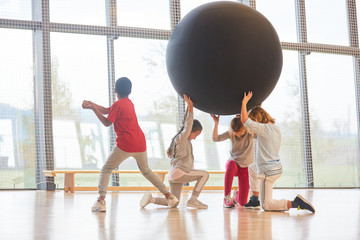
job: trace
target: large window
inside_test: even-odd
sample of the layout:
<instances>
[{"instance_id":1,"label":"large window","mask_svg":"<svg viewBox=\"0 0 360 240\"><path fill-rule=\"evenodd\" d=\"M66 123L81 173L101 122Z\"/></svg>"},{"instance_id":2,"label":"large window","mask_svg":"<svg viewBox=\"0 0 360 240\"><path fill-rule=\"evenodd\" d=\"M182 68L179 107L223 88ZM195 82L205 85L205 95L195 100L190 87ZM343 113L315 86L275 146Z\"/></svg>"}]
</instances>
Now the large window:
<instances>
[{"instance_id":1,"label":"large window","mask_svg":"<svg viewBox=\"0 0 360 240\"><path fill-rule=\"evenodd\" d=\"M314 170L314 178L315 186L320 187L340 187L359 186L357 168L355 167L359 164L357 128L353 68L352 58L348 56L312 53L308 58L308 73L309 99L310 113L311 135Z\"/></svg>"},{"instance_id":2,"label":"large window","mask_svg":"<svg viewBox=\"0 0 360 240\"><path fill-rule=\"evenodd\" d=\"M276 30L281 41L286 42L296 42L297 40L296 32L295 1L281 0L274 1L260 0L256 0L256 6L257 10L261 12L273 25Z\"/></svg>"},{"instance_id":3,"label":"large window","mask_svg":"<svg viewBox=\"0 0 360 240\"><path fill-rule=\"evenodd\" d=\"M51 40L52 71L53 123L54 155L56 169L100 169L106 160L109 149L109 136L108 129L102 125L91 110L85 110L81 108L82 100L90 100L102 106L108 107L109 101L107 72L106 37L100 36L92 36L75 34L51 33ZM58 186L61 186L62 182L58 181Z\"/></svg>"},{"instance_id":4,"label":"large window","mask_svg":"<svg viewBox=\"0 0 360 240\"><path fill-rule=\"evenodd\" d=\"M117 0L117 24L120 26L141 27L143 28L166 29L170 29L170 18L169 1L158 0L154 0L150 1L146 0L131 1L125 0Z\"/></svg>"},{"instance_id":5,"label":"large window","mask_svg":"<svg viewBox=\"0 0 360 240\"><path fill-rule=\"evenodd\" d=\"M298 53L294 51L283 51L283 69L279 80L271 95L265 100L262 106L275 120L281 131L282 138L281 143L280 156L283 167L283 174L276 182L276 186L281 187L305 187L306 183L304 169L304 155L302 139L301 103L299 72Z\"/></svg>"},{"instance_id":6,"label":"large window","mask_svg":"<svg viewBox=\"0 0 360 240\"><path fill-rule=\"evenodd\" d=\"M35 188L35 155L34 134L33 87L33 65L32 42L32 32L25 30L0 29L0 108L0 188L10 189L17 188Z\"/></svg>"},{"instance_id":7,"label":"large window","mask_svg":"<svg viewBox=\"0 0 360 240\"><path fill-rule=\"evenodd\" d=\"M90 100L100 105L107 107L109 103L108 96L108 90L106 48L106 38L100 36L92 37L84 35L56 33L52 33L51 37L52 55L52 89L53 103L53 128L54 142L55 164L55 168L78 168L93 169L102 166L106 158L100 154L108 151L107 142L108 135L100 123L91 111L82 109L81 106L83 100Z\"/></svg>"},{"instance_id":8,"label":"large window","mask_svg":"<svg viewBox=\"0 0 360 240\"><path fill-rule=\"evenodd\" d=\"M74 1L70 0L49 0L50 10L50 22L69 23L76 24L99 25L106 25L105 10L105 1L93 0L78 0Z\"/></svg>"},{"instance_id":9,"label":"large window","mask_svg":"<svg viewBox=\"0 0 360 240\"><path fill-rule=\"evenodd\" d=\"M307 30L308 32L308 42L315 43L321 43L341 45L349 45L348 29L346 9L346 1L337 1L319 0L315 1L307 0L305 2Z\"/></svg>"},{"instance_id":10,"label":"large window","mask_svg":"<svg viewBox=\"0 0 360 240\"><path fill-rule=\"evenodd\" d=\"M0 3L0 18L9 19L31 20L31 2L33 1L25 0L1 0Z\"/></svg>"},{"instance_id":11,"label":"large window","mask_svg":"<svg viewBox=\"0 0 360 240\"><path fill-rule=\"evenodd\" d=\"M177 116L177 95L166 73L165 56L167 41L161 40L138 39L126 38L119 38L115 43L115 60L116 70L115 72L116 78L124 76L128 77L133 83L132 92L129 97L133 101L138 118L139 124L145 134L147 143L147 153L150 167L153 169L168 169L170 161L166 154L165 150L169 145L172 137L176 134L177 130L176 120ZM131 159L124 162L120 167L122 169L138 169L135 159ZM138 176L138 184L150 184L147 180L141 176Z\"/></svg>"}]
</instances>

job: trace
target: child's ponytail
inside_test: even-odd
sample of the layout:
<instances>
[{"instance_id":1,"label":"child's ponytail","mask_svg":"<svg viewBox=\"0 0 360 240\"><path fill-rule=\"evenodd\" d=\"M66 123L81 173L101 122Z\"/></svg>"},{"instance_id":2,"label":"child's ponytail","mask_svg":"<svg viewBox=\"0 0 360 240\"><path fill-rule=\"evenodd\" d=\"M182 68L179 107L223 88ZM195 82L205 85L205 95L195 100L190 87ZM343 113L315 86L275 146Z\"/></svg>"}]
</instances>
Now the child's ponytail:
<instances>
[{"instance_id":1,"label":"child's ponytail","mask_svg":"<svg viewBox=\"0 0 360 240\"><path fill-rule=\"evenodd\" d=\"M166 152L168 157L170 158L174 157L175 151L175 140L178 135L183 131L185 126L183 125L180 129L178 133L172 138L170 145L167 150Z\"/></svg>"},{"instance_id":2,"label":"child's ponytail","mask_svg":"<svg viewBox=\"0 0 360 240\"><path fill-rule=\"evenodd\" d=\"M182 126L178 132L172 139L170 145L167 150L166 152L169 158L170 158L174 157L175 153L175 140L178 135L184 130L185 126L185 122L188 112L187 108L185 113L182 124Z\"/></svg>"},{"instance_id":3,"label":"child's ponytail","mask_svg":"<svg viewBox=\"0 0 360 240\"><path fill-rule=\"evenodd\" d=\"M185 127L185 122L188 114L188 110L186 110L183 121L182 126L178 132L171 140L170 146L168 148L166 152L169 158L171 158L175 157L175 153L176 145L175 143L176 137L182 133ZM194 119L193 119L191 132L202 131L202 126L200 122L198 120Z\"/></svg>"}]
</instances>

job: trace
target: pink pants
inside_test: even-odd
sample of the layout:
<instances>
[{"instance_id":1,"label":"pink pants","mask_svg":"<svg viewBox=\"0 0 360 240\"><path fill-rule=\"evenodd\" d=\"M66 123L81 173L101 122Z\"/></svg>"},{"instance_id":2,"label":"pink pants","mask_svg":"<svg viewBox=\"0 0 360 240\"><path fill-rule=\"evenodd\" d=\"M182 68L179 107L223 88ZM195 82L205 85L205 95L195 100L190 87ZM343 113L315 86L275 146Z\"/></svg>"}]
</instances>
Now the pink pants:
<instances>
[{"instance_id":1,"label":"pink pants","mask_svg":"<svg viewBox=\"0 0 360 240\"><path fill-rule=\"evenodd\" d=\"M242 206L246 204L248 199L249 187L249 185L248 168L242 168L236 164L236 162L232 160L228 160L226 164L226 169L224 183L224 193L226 197L231 191L233 180L233 179L236 175L238 178L238 192L236 197L236 201Z\"/></svg>"}]
</instances>

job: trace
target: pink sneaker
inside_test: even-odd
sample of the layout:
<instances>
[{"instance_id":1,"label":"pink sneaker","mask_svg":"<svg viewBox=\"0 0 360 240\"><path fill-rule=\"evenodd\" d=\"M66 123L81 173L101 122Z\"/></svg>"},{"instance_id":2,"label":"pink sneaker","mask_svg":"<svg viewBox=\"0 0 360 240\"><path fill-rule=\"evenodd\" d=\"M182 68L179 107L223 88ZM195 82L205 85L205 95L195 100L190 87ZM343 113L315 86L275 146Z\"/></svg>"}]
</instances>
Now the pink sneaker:
<instances>
[{"instance_id":1,"label":"pink sneaker","mask_svg":"<svg viewBox=\"0 0 360 240\"><path fill-rule=\"evenodd\" d=\"M240 206L238 202L237 201L237 192L239 191L235 190L233 192L232 198L231 198L234 203L234 205L238 207L239 206Z\"/></svg>"},{"instance_id":2,"label":"pink sneaker","mask_svg":"<svg viewBox=\"0 0 360 240\"><path fill-rule=\"evenodd\" d=\"M233 200L230 196L230 194L228 194L228 195L224 197L224 202L223 204L224 208L231 208L235 207L235 204Z\"/></svg>"}]
</instances>

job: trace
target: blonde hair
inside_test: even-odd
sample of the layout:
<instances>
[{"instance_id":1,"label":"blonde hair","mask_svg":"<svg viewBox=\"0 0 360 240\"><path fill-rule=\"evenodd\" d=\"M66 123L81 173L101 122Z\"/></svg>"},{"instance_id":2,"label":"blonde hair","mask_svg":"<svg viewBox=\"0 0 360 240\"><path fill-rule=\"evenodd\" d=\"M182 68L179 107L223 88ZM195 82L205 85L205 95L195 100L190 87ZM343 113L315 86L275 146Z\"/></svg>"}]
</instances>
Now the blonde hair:
<instances>
[{"instance_id":1,"label":"blonde hair","mask_svg":"<svg viewBox=\"0 0 360 240\"><path fill-rule=\"evenodd\" d=\"M240 135L241 136L247 133L247 129L242 122L240 117L236 117L232 119L230 123L230 130L229 132L231 140L234 140L234 137L236 137L235 132L239 133Z\"/></svg>"},{"instance_id":2,"label":"blonde hair","mask_svg":"<svg viewBox=\"0 0 360 240\"><path fill-rule=\"evenodd\" d=\"M264 109L258 106L255 106L248 115L251 120L261 123L268 123L275 124L275 119L270 116Z\"/></svg>"}]
</instances>

